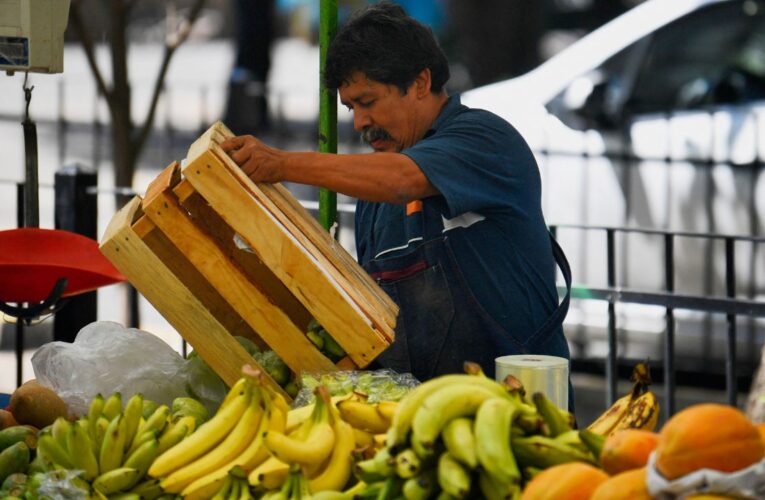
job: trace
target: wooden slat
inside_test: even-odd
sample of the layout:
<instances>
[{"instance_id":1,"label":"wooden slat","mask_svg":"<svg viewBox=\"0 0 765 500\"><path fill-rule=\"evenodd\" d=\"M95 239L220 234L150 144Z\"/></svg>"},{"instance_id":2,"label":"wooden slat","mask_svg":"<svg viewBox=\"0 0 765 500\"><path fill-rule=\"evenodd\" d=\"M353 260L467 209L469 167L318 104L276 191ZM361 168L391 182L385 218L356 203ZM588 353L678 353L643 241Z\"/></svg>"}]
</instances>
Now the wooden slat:
<instances>
[{"instance_id":1,"label":"wooden slat","mask_svg":"<svg viewBox=\"0 0 765 500\"><path fill-rule=\"evenodd\" d=\"M143 209L146 214L189 261L204 277L207 281L282 359L292 370L329 371L335 369L334 364L319 352L305 335L303 330L297 327L269 296L247 279L216 243L206 232L196 225L172 192L172 186L168 185L164 191L155 191L156 195L151 199L144 199Z\"/></svg>"},{"instance_id":2,"label":"wooden slat","mask_svg":"<svg viewBox=\"0 0 765 500\"><path fill-rule=\"evenodd\" d=\"M216 153L243 185L279 220L289 229L295 227L311 244L306 244L306 248L315 255L319 253L337 270L335 277L343 288L370 317L386 338L392 341L398 307L379 287L372 279L339 244L332 239L329 235L282 184L253 184L216 144L233 134L221 123L217 122L193 144L189 151L188 158L192 159L209 149Z\"/></svg>"},{"instance_id":3,"label":"wooden slat","mask_svg":"<svg viewBox=\"0 0 765 500\"><path fill-rule=\"evenodd\" d=\"M132 229L132 223L140 214L141 197L135 197L112 218L99 247L101 251L162 314L170 323L194 348L208 365L231 387L241 376L241 366L247 363L257 365L255 361L240 344L236 341L187 287L165 265ZM289 396L268 377L267 383L290 401Z\"/></svg>"},{"instance_id":4,"label":"wooden slat","mask_svg":"<svg viewBox=\"0 0 765 500\"><path fill-rule=\"evenodd\" d=\"M278 279L268 267L263 264L253 252L238 248L235 241L235 233L193 188L188 181L184 180L172 189L182 206L186 209L196 225L203 229L216 243L226 256L241 269L242 275L261 290L265 291L270 298L290 319L299 328L303 331L307 331L308 325L312 318L311 314L305 308Z\"/></svg>"},{"instance_id":5,"label":"wooden slat","mask_svg":"<svg viewBox=\"0 0 765 500\"><path fill-rule=\"evenodd\" d=\"M262 262L271 269L292 293L333 336L358 366L365 367L389 345L387 339L379 333L353 304L328 272L322 267L317 259L308 254L295 235L291 235L258 200L242 189L239 181L212 152L204 152L183 169L184 176L226 222L235 231L251 246Z\"/></svg>"}]
</instances>

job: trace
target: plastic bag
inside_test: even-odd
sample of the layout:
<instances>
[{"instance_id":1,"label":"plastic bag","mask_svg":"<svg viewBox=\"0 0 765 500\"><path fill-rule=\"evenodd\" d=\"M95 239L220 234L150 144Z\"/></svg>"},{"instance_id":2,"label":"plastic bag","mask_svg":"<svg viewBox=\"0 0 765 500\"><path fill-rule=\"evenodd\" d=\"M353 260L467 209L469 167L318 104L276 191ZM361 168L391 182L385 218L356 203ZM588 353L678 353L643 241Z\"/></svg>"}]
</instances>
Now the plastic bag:
<instances>
[{"instance_id":1,"label":"plastic bag","mask_svg":"<svg viewBox=\"0 0 765 500\"><path fill-rule=\"evenodd\" d=\"M705 494L710 495L724 495L736 498L749 499L758 499L765 498L765 459L746 468L735 472L727 473L709 469L701 469L671 481L665 479L655 466L656 455L654 451L650 456L647 468L647 484L648 490L652 497L662 500L687 497L693 495Z\"/></svg>"},{"instance_id":2,"label":"plastic bag","mask_svg":"<svg viewBox=\"0 0 765 500\"><path fill-rule=\"evenodd\" d=\"M401 374L389 369L370 371L303 372L301 376L301 388L293 403L294 408L313 403L315 397L313 392L316 387L321 384L326 386L331 396L335 396L347 394L353 391L359 391L367 394L369 403L375 403L383 400L398 401L410 390L419 384L418 380L409 373Z\"/></svg>"},{"instance_id":3,"label":"plastic bag","mask_svg":"<svg viewBox=\"0 0 765 500\"><path fill-rule=\"evenodd\" d=\"M56 391L69 407L70 412L79 415L86 414L90 400L99 393L105 396L119 391L124 400L139 392L147 399L170 406L174 397L187 396L198 398L212 414L225 396L227 388L216 374L202 363L188 361L161 339L150 333L136 329L127 328L115 322L94 322L81 329L73 343L51 342L40 347L32 357L32 365L38 382Z\"/></svg>"}]
</instances>

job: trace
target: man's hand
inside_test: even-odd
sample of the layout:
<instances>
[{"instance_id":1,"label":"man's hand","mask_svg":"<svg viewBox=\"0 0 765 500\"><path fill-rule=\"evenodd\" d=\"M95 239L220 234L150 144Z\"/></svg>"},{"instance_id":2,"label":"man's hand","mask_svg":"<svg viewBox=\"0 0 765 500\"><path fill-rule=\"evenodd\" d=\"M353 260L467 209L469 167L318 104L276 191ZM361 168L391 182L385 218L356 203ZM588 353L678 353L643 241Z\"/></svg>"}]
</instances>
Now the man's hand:
<instances>
[{"instance_id":1,"label":"man's hand","mask_svg":"<svg viewBox=\"0 0 765 500\"><path fill-rule=\"evenodd\" d=\"M281 158L282 152L266 145L251 135L228 138L219 145L230 156L250 179L256 182L276 183L284 180Z\"/></svg>"}]
</instances>

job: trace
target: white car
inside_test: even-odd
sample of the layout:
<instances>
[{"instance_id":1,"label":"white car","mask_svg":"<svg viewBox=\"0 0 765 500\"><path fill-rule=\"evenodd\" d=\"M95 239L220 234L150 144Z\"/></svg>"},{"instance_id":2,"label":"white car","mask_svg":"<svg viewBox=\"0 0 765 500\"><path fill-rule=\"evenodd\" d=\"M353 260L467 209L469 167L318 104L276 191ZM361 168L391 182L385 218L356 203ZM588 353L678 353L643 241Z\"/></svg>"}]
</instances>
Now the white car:
<instances>
[{"instance_id":1,"label":"white car","mask_svg":"<svg viewBox=\"0 0 765 500\"><path fill-rule=\"evenodd\" d=\"M461 100L468 106L490 110L508 120L519 130L536 153L543 181L543 207L548 224L626 227L690 232L762 236L765 218L765 0L648 0L579 40L526 75L464 92ZM675 244L675 290L682 294L725 296L724 243L704 238L677 237ZM663 236L637 233L617 233L616 250L617 287L660 292L665 285ZM561 228L558 235L572 263L575 282L596 287L607 286L605 232ZM710 356L724 359L724 315L709 316L685 312L686 323L678 319L678 334L687 334L678 349L696 360ZM736 243L736 273L738 298L765 298L765 244ZM657 335L630 337L646 343L642 348L632 345L631 355L661 356L660 336L665 330L664 309L643 306L639 315L633 306L619 323L624 330ZM608 319L602 302L578 301L567 321L590 328L605 328ZM765 328L759 319L739 339L750 361L757 362Z\"/></svg>"}]
</instances>

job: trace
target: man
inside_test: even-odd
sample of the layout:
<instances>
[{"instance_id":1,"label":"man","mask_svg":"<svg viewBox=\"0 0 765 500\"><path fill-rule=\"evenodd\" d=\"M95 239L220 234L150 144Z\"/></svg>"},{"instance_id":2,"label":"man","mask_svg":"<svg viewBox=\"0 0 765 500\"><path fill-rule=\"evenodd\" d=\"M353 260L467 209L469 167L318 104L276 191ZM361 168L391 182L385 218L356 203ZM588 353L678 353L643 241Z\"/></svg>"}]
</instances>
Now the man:
<instances>
[{"instance_id":1,"label":"man","mask_svg":"<svg viewBox=\"0 0 765 500\"><path fill-rule=\"evenodd\" d=\"M375 151L369 154L335 154L281 151L267 146L251 136L231 138L221 145L255 182L294 182L320 186L358 198L355 229L358 260L400 307L394 344L378 358L382 365L424 380L443 373L460 372L465 359L480 363L487 375L494 376L494 358L507 354L538 353L570 357L561 326L568 306L568 296L558 307L553 249L559 250L547 231L540 206L541 190L539 172L531 151L515 128L494 114L461 106L458 96L449 97L443 87L449 77L448 62L429 29L407 16L398 5L382 3L367 7L348 20L329 48L324 78L328 87L338 89L341 102L353 112L354 127Z\"/></svg>"}]
</instances>

